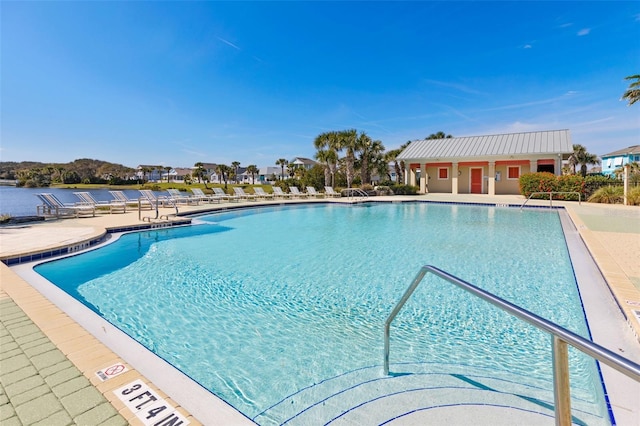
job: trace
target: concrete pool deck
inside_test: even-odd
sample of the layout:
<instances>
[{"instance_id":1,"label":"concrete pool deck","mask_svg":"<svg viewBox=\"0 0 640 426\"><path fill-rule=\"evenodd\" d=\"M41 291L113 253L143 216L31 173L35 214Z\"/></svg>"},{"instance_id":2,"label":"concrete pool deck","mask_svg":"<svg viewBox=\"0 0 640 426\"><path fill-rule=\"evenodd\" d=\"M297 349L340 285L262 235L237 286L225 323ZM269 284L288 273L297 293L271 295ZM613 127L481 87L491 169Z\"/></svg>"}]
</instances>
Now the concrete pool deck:
<instances>
[{"instance_id":1,"label":"concrete pool deck","mask_svg":"<svg viewBox=\"0 0 640 426\"><path fill-rule=\"evenodd\" d=\"M192 425L201 423L157 387L77 323L6 265L0 267L0 344L0 420L1 424L146 424L113 392L139 379ZM627 206L553 202L553 206L564 206L607 282L636 339L639 349L640 321L640 208ZM105 214L90 218L52 220L40 223L0 228L0 259L5 259L39 254L67 247L82 250L91 242L103 238L109 228L125 228L148 223L139 220L137 210L123 214ZM381 201L423 200L428 201L521 205L525 200L519 196L505 196L430 194L416 197L375 197ZM216 424L252 424L249 420L223 405L216 408ZM236 203L179 207L181 214L235 207ZM104 381L95 374L115 366L122 366L125 372ZM282 204L282 200L261 202L245 202L237 205ZM526 205L548 206L550 201L532 201ZM161 214L175 213L174 209L162 209ZM316 202L302 199L286 202ZM343 202L347 199L317 201Z\"/></svg>"}]
</instances>

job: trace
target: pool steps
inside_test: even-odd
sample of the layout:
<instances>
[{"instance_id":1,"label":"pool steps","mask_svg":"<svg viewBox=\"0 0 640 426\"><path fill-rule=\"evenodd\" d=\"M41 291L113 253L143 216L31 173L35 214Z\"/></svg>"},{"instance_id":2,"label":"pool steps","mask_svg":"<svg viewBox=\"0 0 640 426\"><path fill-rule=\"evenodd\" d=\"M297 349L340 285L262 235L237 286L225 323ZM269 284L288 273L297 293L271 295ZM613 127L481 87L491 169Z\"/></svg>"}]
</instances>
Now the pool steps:
<instances>
[{"instance_id":1,"label":"pool steps","mask_svg":"<svg viewBox=\"0 0 640 426\"><path fill-rule=\"evenodd\" d=\"M525 418L537 424L554 424L553 390L551 378L546 382L501 371L460 365L447 365L445 373L442 364L412 363L412 364L392 364L394 375L385 376L381 365L356 370L321 382L288 396L252 419L260 425L280 424L285 425L329 424L383 424L417 416L421 423L442 424L442 415L446 412L447 424L465 424L472 419L475 411L482 411L484 419L488 411L493 411L492 418L499 412L502 419L510 418L512 422L519 423ZM608 424L608 418L601 413L589 413L590 403L574 397L572 401L573 411L573 424L586 425Z\"/></svg>"}]
</instances>

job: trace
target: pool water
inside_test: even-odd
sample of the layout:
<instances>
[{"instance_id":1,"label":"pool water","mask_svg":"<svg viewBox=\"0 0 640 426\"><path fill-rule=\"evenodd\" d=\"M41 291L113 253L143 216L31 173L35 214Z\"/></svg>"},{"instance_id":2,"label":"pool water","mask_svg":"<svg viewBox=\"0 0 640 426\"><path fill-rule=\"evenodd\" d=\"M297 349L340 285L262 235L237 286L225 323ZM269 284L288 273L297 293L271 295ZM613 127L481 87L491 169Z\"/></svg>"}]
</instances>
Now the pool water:
<instances>
[{"instance_id":1,"label":"pool water","mask_svg":"<svg viewBox=\"0 0 640 426\"><path fill-rule=\"evenodd\" d=\"M202 216L194 226L127 234L104 248L38 266L35 270L259 424L278 424L287 420L264 412L305 388L363 370L382 378L383 323L422 265L431 264L588 338L588 331L558 214L554 211L424 203L377 203L356 206L334 205L259 208ZM439 365L457 372L468 367L510 378L503 383L528 381L549 390L540 399L553 405L550 337L429 274L395 320L391 332L391 371L402 373L412 365ZM589 424L608 424L601 383L594 361L571 349L570 356L573 411L589 414Z\"/></svg>"}]
</instances>

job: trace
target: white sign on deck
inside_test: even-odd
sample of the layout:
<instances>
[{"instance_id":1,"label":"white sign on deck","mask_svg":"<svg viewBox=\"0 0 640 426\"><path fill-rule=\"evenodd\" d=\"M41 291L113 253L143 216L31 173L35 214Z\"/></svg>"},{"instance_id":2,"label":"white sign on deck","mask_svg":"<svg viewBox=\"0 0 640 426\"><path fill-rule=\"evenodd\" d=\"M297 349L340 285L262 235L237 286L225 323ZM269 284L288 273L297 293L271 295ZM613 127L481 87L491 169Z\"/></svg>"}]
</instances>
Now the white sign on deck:
<instances>
[{"instance_id":1,"label":"white sign on deck","mask_svg":"<svg viewBox=\"0 0 640 426\"><path fill-rule=\"evenodd\" d=\"M187 426L190 422L146 384L142 380L138 379L120 388L114 390L114 394L128 407L145 426Z\"/></svg>"},{"instance_id":2,"label":"white sign on deck","mask_svg":"<svg viewBox=\"0 0 640 426\"><path fill-rule=\"evenodd\" d=\"M109 379L117 376L129 370L125 365L121 363L117 363L96 372L96 374L103 382Z\"/></svg>"}]
</instances>

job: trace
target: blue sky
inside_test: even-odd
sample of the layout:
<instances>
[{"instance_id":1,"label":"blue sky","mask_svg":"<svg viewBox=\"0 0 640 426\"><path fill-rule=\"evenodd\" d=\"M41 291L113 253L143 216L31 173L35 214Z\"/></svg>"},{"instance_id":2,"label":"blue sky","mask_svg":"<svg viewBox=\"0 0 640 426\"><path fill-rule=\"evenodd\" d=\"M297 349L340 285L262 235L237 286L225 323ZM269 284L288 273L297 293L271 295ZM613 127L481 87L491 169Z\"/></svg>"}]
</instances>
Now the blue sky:
<instances>
[{"instance_id":1,"label":"blue sky","mask_svg":"<svg viewBox=\"0 0 640 426\"><path fill-rule=\"evenodd\" d=\"M382 142L388 150L438 131L461 136L570 128L574 142L599 155L640 143L640 105L629 106L619 99L629 84L623 77L640 73L640 2L548 2L158 2L1 2L1 161L68 162L78 158L94 158L134 167L142 163L187 168L198 162L271 166L279 158L314 157L313 138L325 131L355 128Z\"/></svg>"}]
</instances>

